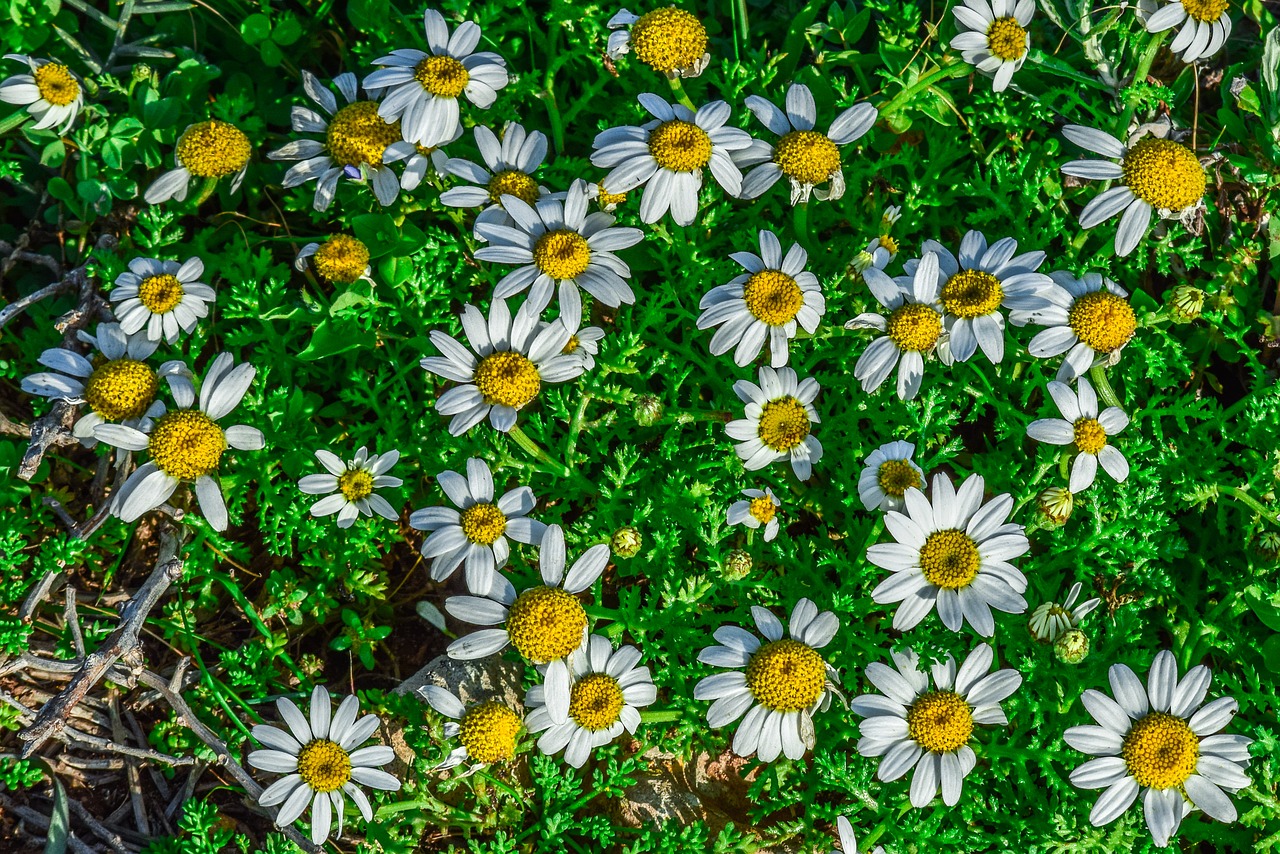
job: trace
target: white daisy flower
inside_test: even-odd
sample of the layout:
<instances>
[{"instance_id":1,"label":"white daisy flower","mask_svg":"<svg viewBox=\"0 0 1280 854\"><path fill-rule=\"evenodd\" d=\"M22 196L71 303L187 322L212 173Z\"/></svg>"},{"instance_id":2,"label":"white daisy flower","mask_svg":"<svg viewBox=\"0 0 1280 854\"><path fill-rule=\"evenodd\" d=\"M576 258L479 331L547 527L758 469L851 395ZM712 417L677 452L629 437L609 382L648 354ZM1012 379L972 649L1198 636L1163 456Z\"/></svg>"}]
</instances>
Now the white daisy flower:
<instances>
[{"instance_id":1,"label":"white daisy flower","mask_svg":"<svg viewBox=\"0 0 1280 854\"><path fill-rule=\"evenodd\" d=\"M1072 466L1068 488L1073 493L1079 493L1093 484L1099 464L1117 482L1123 482L1129 474L1129 464L1121 452L1108 442L1108 438L1117 434L1130 422L1127 416L1119 407L1110 407L1099 413L1097 394L1087 378L1080 376L1076 392L1064 382L1048 382L1048 390L1064 418L1036 420L1027 427L1027 434L1038 441L1059 446L1074 445L1079 451Z\"/></svg>"},{"instance_id":2,"label":"white daisy flower","mask_svg":"<svg viewBox=\"0 0 1280 854\"><path fill-rule=\"evenodd\" d=\"M581 768L594 749L610 743L624 732L634 734L641 721L639 707L650 705L656 700L657 692L648 666L639 666L642 652L634 646L624 645L614 651L608 638L592 634L586 643L569 656L570 680L567 716L557 720L549 702L548 685L533 685L526 694L525 704L530 710L526 722L531 733L543 733L538 742L538 749L548 756L563 750L565 761L574 768Z\"/></svg>"},{"instance_id":3,"label":"white daisy flower","mask_svg":"<svg viewBox=\"0 0 1280 854\"><path fill-rule=\"evenodd\" d=\"M176 168L161 174L145 191L144 198L147 203L154 205L173 199L184 202L194 179L212 182L227 176L233 176L230 188L232 193L237 191L245 175L253 147L246 135L235 126L223 121L213 119L189 125L178 140L175 149Z\"/></svg>"},{"instance_id":4,"label":"white daisy flower","mask_svg":"<svg viewBox=\"0 0 1280 854\"><path fill-rule=\"evenodd\" d=\"M925 356L936 351L944 364L950 364L951 356L948 348L939 298L940 269L938 255L926 251L911 276L894 279L873 266L864 270L863 276L872 293L889 314L863 313L844 324L849 329L874 329L886 334L870 343L855 365L855 378L861 382L864 392L874 392L897 366L897 393L901 400L912 400L918 392L922 381Z\"/></svg>"},{"instance_id":5,"label":"white daisy flower","mask_svg":"<svg viewBox=\"0 0 1280 854\"><path fill-rule=\"evenodd\" d=\"M329 283L349 285L361 280L372 281L369 249L363 242L349 235L339 233L331 236L323 242L312 242L303 246L294 262L295 270L304 271L309 263L317 275Z\"/></svg>"},{"instance_id":6,"label":"white daisy flower","mask_svg":"<svg viewBox=\"0 0 1280 854\"><path fill-rule=\"evenodd\" d=\"M599 342L603 340L606 333L602 328L595 326L581 327L581 314L571 314L566 316L562 313L556 322L560 323L570 332L570 337L562 352L580 359L585 373L595 368L595 358L599 353Z\"/></svg>"},{"instance_id":7,"label":"white daisy flower","mask_svg":"<svg viewBox=\"0 0 1280 854\"><path fill-rule=\"evenodd\" d=\"M460 565L465 565L467 586L473 596L486 596L491 592L496 571L506 566L511 552L507 537L526 544L538 543L547 527L541 522L528 518L536 503L536 497L529 487L521 486L507 492L496 502L492 473L483 459L471 458L466 461L467 477L452 471L442 471L436 478L445 494L458 510L443 506L422 508L411 513L409 523L412 528L431 532L421 547L421 555L432 560L430 577L439 582L450 577Z\"/></svg>"},{"instance_id":8,"label":"white daisy flower","mask_svg":"<svg viewBox=\"0 0 1280 854\"><path fill-rule=\"evenodd\" d=\"M191 333L200 319L208 314L208 304L217 298L210 286L199 281L205 270L201 259L193 257L183 263L149 258L135 258L128 263L129 269L117 276L109 298L122 330L129 335L145 329L145 337L158 343L162 338L172 345L181 332Z\"/></svg>"},{"instance_id":9,"label":"white daisy flower","mask_svg":"<svg viewBox=\"0 0 1280 854\"><path fill-rule=\"evenodd\" d=\"M888 206L883 213L880 228L880 235L868 243L866 249L858 253L849 265L855 273L860 274L867 269L872 267L883 271L897 256L900 244L891 234L892 228L901 217L901 208L897 206Z\"/></svg>"},{"instance_id":10,"label":"white daisy flower","mask_svg":"<svg viewBox=\"0 0 1280 854\"><path fill-rule=\"evenodd\" d=\"M886 511L885 526L896 542L869 546L867 560L893 573L873 590L872 599L879 604L901 602L894 616L893 629L905 632L919 624L936 606L941 622L949 629L958 632L966 621L983 637L992 637L996 626L990 608L1017 615L1026 611L1027 578L1008 561L1029 551L1030 545L1021 524L1006 522L1015 502L1007 492L982 505L985 485L982 476L970 475L956 491L949 477L940 472L933 477L931 502L919 489L909 488L904 495L905 512Z\"/></svg>"},{"instance_id":11,"label":"white daisy flower","mask_svg":"<svg viewBox=\"0 0 1280 854\"><path fill-rule=\"evenodd\" d=\"M1091 200L1079 214L1080 228L1089 229L1122 212L1115 243L1116 255L1126 256L1135 248L1150 227L1153 210L1162 217L1176 219L1202 203L1206 187L1206 173L1194 151L1181 143L1165 138L1169 132L1169 125L1148 125L1126 145L1103 131L1081 125L1065 125L1063 135L1070 141L1109 160L1088 159L1071 161L1059 168L1066 174L1085 179L1120 182Z\"/></svg>"},{"instance_id":12,"label":"white daisy flower","mask_svg":"<svg viewBox=\"0 0 1280 854\"><path fill-rule=\"evenodd\" d=\"M817 651L831 642L840 624L834 612L820 611L812 601L804 597L796 603L789 620L790 638L784 638L787 629L775 615L763 607L753 606L751 612L764 644L753 633L732 624L719 627L712 636L721 644L705 648L698 654L699 663L734 669L702 678L694 687L695 700L714 700L707 713L708 726L718 729L746 715L733 738L732 751L743 758L756 754L762 762L773 762L780 754L797 761L815 744L812 714L829 708L838 674Z\"/></svg>"},{"instance_id":13,"label":"white daisy flower","mask_svg":"<svg viewBox=\"0 0 1280 854\"><path fill-rule=\"evenodd\" d=\"M357 451L353 459L346 462L331 452L323 449L315 450L315 456L329 473L306 475L298 483L298 488L306 494L327 496L310 507L311 516L322 517L337 513L337 523L340 528L350 527L360 515L371 516L375 513L386 519L395 521L400 515L387 500L374 492L375 489L400 487L403 479L385 474L396 464L400 455L398 449L379 455L369 455L366 448L362 446Z\"/></svg>"},{"instance_id":14,"label":"white daisy flower","mask_svg":"<svg viewBox=\"0 0 1280 854\"><path fill-rule=\"evenodd\" d=\"M4 58L25 63L31 73L11 75L0 84L0 102L25 106L28 113L38 121L31 127L36 130L55 128L59 134L66 132L74 122L84 104L84 89L80 78L64 64L52 60L36 58L21 54L6 54Z\"/></svg>"},{"instance_id":15,"label":"white daisy flower","mask_svg":"<svg viewBox=\"0 0 1280 854\"><path fill-rule=\"evenodd\" d=\"M1022 67L1030 48L1029 26L1035 11L1035 0L964 0L963 5L952 6L952 12L961 28L960 32L951 40L951 48L962 52L964 61L976 67L978 71L993 78L993 90L997 92L1006 90L1014 73Z\"/></svg>"},{"instance_id":16,"label":"white daisy flower","mask_svg":"<svg viewBox=\"0 0 1280 854\"><path fill-rule=\"evenodd\" d=\"M1095 272L1086 273L1080 280L1065 271L1055 271L1050 275L1057 287L1046 290L1043 294L1049 303L1048 307L1025 312L1011 312L1010 321L1018 325L1029 322L1047 326L1028 343L1028 352L1039 358L1048 358L1065 353L1065 358L1057 373L1057 381L1070 382L1099 365L1113 365L1118 362L1121 352L1136 332L1136 316L1128 300L1128 293L1110 280Z\"/></svg>"},{"instance_id":17,"label":"white daisy flower","mask_svg":"<svg viewBox=\"0 0 1280 854\"><path fill-rule=\"evenodd\" d=\"M1228 12L1230 7L1229 0L1166 0L1160 5L1161 0L1141 0L1137 7L1138 15L1149 33L1158 33L1174 28L1179 28L1168 48L1175 54L1181 54L1182 62L1191 63L1213 57L1224 46L1233 26Z\"/></svg>"},{"instance_id":18,"label":"white daisy flower","mask_svg":"<svg viewBox=\"0 0 1280 854\"><path fill-rule=\"evenodd\" d=\"M504 60L493 52L474 52L481 39L481 28L471 20L461 23L451 36L445 18L433 8L424 12L424 27L430 53L414 49L400 49L374 60L374 65L386 66L365 78L364 85L369 90L385 90L379 113L385 121L400 120L404 140L428 147L438 146L455 137L461 126L458 98L463 95L480 109L487 109L495 103L497 91L508 85L509 79Z\"/></svg>"},{"instance_id":19,"label":"white daisy flower","mask_svg":"<svg viewBox=\"0 0 1280 854\"><path fill-rule=\"evenodd\" d=\"M920 668L919 656L911 649L892 653L894 668L875 661L867 666L865 676L882 694L865 694L852 699L849 709L865 718L860 725L859 753L866 757L882 757L876 776L885 783L899 779L914 768L910 789L910 804L917 809L927 806L941 789L943 803L950 808L959 801L964 779L976 765L976 755L969 745L976 725L1007 726L1008 720L999 704L1017 690L1024 677L1012 668L989 672L995 658L991 647L983 642L975 647L958 669L952 656L930 668L934 687L930 689L930 676Z\"/></svg>"},{"instance_id":20,"label":"white daisy flower","mask_svg":"<svg viewBox=\"0 0 1280 854\"><path fill-rule=\"evenodd\" d=\"M524 726L520 714L495 699L464 704L460 698L445 688L428 684L418 689L418 693L440 714L450 719L444 726L445 738L458 738L459 744L434 770L447 770L465 762L470 766L462 776L467 776L491 764L512 759L515 754L518 737Z\"/></svg>"},{"instance_id":21,"label":"white daisy flower","mask_svg":"<svg viewBox=\"0 0 1280 854\"><path fill-rule=\"evenodd\" d=\"M830 854L859 854L853 828L849 820L844 816L838 816L837 821L837 828L840 841L840 848L831 850ZM877 846L865 854L884 854L883 847Z\"/></svg>"},{"instance_id":22,"label":"white daisy flower","mask_svg":"<svg viewBox=\"0 0 1280 854\"><path fill-rule=\"evenodd\" d=\"M446 140L437 146L429 147L416 144L400 139L388 145L383 154L383 163L404 162L404 169L400 178L400 187L406 191L414 191L431 172L442 178L449 174L447 167L449 156L443 149L457 140L463 134L460 124L451 138Z\"/></svg>"},{"instance_id":23,"label":"white daisy flower","mask_svg":"<svg viewBox=\"0 0 1280 854\"><path fill-rule=\"evenodd\" d=\"M1070 589L1065 603L1061 605L1053 602L1044 602L1034 610L1029 621L1029 630L1033 637L1042 642L1053 643L1068 631L1078 626L1081 620L1101 604L1101 598L1092 598L1076 606L1075 604L1082 590L1082 583L1076 582Z\"/></svg>"},{"instance_id":24,"label":"white daisy flower","mask_svg":"<svg viewBox=\"0 0 1280 854\"><path fill-rule=\"evenodd\" d=\"M502 208L512 225L476 220L475 233L490 244L475 251L476 259L518 266L500 281L493 292L496 299L504 299L529 289L527 308L536 313L546 308L558 283L560 313L581 316L582 306L579 287L610 308L636 300L627 280L632 270L614 252L636 245L643 239L643 232L637 228L614 227L615 217L605 212L588 213L587 183L577 178L562 200L547 196L532 206L512 195L502 196Z\"/></svg>"},{"instance_id":25,"label":"white daisy flower","mask_svg":"<svg viewBox=\"0 0 1280 854\"><path fill-rule=\"evenodd\" d=\"M588 195L591 200L596 202L602 211L612 213L618 206L626 200L627 193L613 193L608 190L602 180L588 186Z\"/></svg>"},{"instance_id":26,"label":"white daisy flower","mask_svg":"<svg viewBox=\"0 0 1280 854\"><path fill-rule=\"evenodd\" d=\"M776 514L781 502L767 485L765 490L750 488L743 490L743 495L747 496L747 500L740 500L729 506L727 514L727 524L732 525L742 524L753 530L764 526L764 540L769 543L776 537L780 527Z\"/></svg>"},{"instance_id":27,"label":"white daisy flower","mask_svg":"<svg viewBox=\"0 0 1280 854\"><path fill-rule=\"evenodd\" d=\"M489 127L475 125L474 134L484 165L460 158L449 158L445 164L445 173L462 179L472 186L456 186L441 194L440 203L452 207L484 207L474 224L491 223L508 226L514 224L501 205L502 195L512 195L531 206L549 192L531 176L543 165L549 147L546 135L539 131L527 132L518 122L507 122L500 140Z\"/></svg>"},{"instance_id":28,"label":"white daisy flower","mask_svg":"<svg viewBox=\"0 0 1280 854\"><path fill-rule=\"evenodd\" d=\"M696 16L673 5L638 16L624 8L609 19L607 25L611 31L606 51L609 58L615 61L632 50L642 63L672 79L698 77L709 65L708 35L704 26Z\"/></svg>"},{"instance_id":29,"label":"white daisy flower","mask_svg":"<svg viewBox=\"0 0 1280 854\"><path fill-rule=\"evenodd\" d=\"M345 794L355 803L366 822L373 822L373 809L361 786L387 791L400 790L400 781L378 767L395 759L393 748L379 743L355 750L377 731L381 721L375 714L357 718L360 703L354 695L345 697L334 714L330 694L323 686L316 686L311 694L308 720L293 702L281 696L275 704L288 729L262 724L253 726L253 737L267 748L250 752L247 761L253 768L287 775L266 788L258 798L262 807L280 806L275 821L280 828L293 824L311 806L311 841L320 846L328 837L336 816L336 838L341 838L344 820Z\"/></svg>"},{"instance_id":30,"label":"white daisy flower","mask_svg":"<svg viewBox=\"0 0 1280 854\"><path fill-rule=\"evenodd\" d=\"M655 94L645 93L638 96L639 103L655 118L643 125L609 128L595 137L591 159L593 165L611 170L602 181L615 193L625 193L644 184L640 205L641 221L654 224L670 210L674 222L685 227L696 219L704 170L709 168L714 179L729 195L738 196L742 183L742 175L731 155L751 145L750 135L740 129L726 126L732 112L725 101L712 101L694 112L680 104L672 104Z\"/></svg>"},{"instance_id":31,"label":"white daisy flower","mask_svg":"<svg viewBox=\"0 0 1280 854\"><path fill-rule=\"evenodd\" d=\"M816 380L810 377L799 380L795 371L788 367L776 369L763 365L758 372L759 385L746 380L740 380L734 383L734 392L745 405L745 417L726 424L726 435L739 443L735 450L747 470L757 470L779 460L789 461L797 478L803 482L812 474L812 465L821 459L823 451L820 441L811 434L812 426L821 421L813 404L820 389Z\"/></svg>"},{"instance_id":32,"label":"white daisy flower","mask_svg":"<svg viewBox=\"0 0 1280 854\"><path fill-rule=\"evenodd\" d=\"M709 345L710 352L717 357L735 347L734 362L743 367L755 359L768 342L772 367L777 368L788 364L789 340L795 336L798 325L812 334L818 326L827 306L817 277L804 269L808 253L797 243L791 245L784 258L779 240L773 232L762 229L759 233L760 255L750 252L737 252L730 256L747 271L729 282L711 289L701 300L697 328L702 329L719 326Z\"/></svg>"},{"instance_id":33,"label":"white daisy flower","mask_svg":"<svg viewBox=\"0 0 1280 854\"><path fill-rule=\"evenodd\" d=\"M1094 689L1085 690L1082 701L1099 726L1078 726L1067 729L1063 739L1075 749L1095 757L1076 768L1069 777L1073 785L1083 789L1105 789L1090 813L1090 823L1101 828L1125 812L1141 792L1146 822L1157 847L1165 847L1183 820L1196 807L1212 818L1228 823L1236 821L1237 810L1225 792L1233 793L1251 785L1244 771L1250 761L1248 736L1220 734L1238 710L1238 703L1228 696L1203 704L1213 675L1204 665L1193 667L1179 681L1174 655L1165 649L1155 656L1145 687L1128 665L1116 664L1109 669L1109 680L1115 700Z\"/></svg>"},{"instance_id":34,"label":"white daisy flower","mask_svg":"<svg viewBox=\"0 0 1280 854\"><path fill-rule=\"evenodd\" d=\"M455 596L446 599L445 609L452 616L468 623L500 627L475 631L452 642L446 650L450 658L468 660L490 656L511 644L527 662L547 665L544 676L546 708L553 721L559 723L567 720L570 706L571 680L568 658L587 642L587 615L577 595L591 587L607 566L610 556L609 545L601 544L591 547L565 573L566 553L563 532L559 525L546 526L540 544L539 561L542 584L525 590L517 596L513 586L503 575L495 573L489 597Z\"/></svg>"},{"instance_id":35,"label":"white daisy flower","mask_svg":"<svg viewBox=\"0 0 1280 854\"><path fill-rule=\"evenodd\" d=\"M874 125L878 115L876 108L867 103L855 104L836 117L825 134L814 130L817 114L815 101L808 87L794 82L787 91L784 111L760 96L747 96L745 104L767 129L780 137L773 145L761 140L752 140L749 146L735 154L735 162L741 167L758 165L743 178L741 199L757 199L784 175L790 181L792 206L808 202L811 194L820 200L837 200L843 196L846 188L838 146L848 145L865 135Z\"/></svg>"},{"instance_id":36,"label":"white daisy flower","mask_svg":"<svg viewBox=\"0 0 1280 854\"><path fill-rule=\"evenodd\" d=\"M361 99L355 75L347 72L339 75L331 81L346 102L340 107L334 93L312 74L304 69L301 73L305 93L324 113L296 104L291 111L291 127L296 133L321 134L324 140L304 139L294 140L267 155L272 160L299 161L285 173L282 186L287 189L312 181L317 182L312 208L324 212L332 205L340 178L370 184L380 205L388 206L398 198L401 182L389 165L389 147L401 141L400 125L379 117L380 106L375 95Z\"/></svg>"},{"instance_id":37,"label":"white daisy flower","mask_svg":"<svg viewBox=\"0 0 1280 854\"><path fill-rule=\"evenodd\" d=\"M859 496L866 510L903 510L905 492L910 488L923 489L925 484L925 472L912 460L916 445L903 441L894 441L879 447L869 455L860 474L858 484Z\"/></svg>"},{"instance_id":38,"label":"white daisy flower","mask_svg":"<svg viewBox=\"0 0 1280 854\"><path fill-rule=\"evenodd\" d=\"M425 370L461 384L444 393L436 402L436 409L441 415L453 416L448 429L453 436L461 435L487 417L495 429L505 433L515 425L517 412L537 398L543 383L562 383L581 375L584 369L581 358L562 352L571 335L561 323L540 324L537 311L525 302L513 318L504 300L494 298L487 322L480 310L468 304L461 315L461 325L475 356L452 337L437 330L430 331L430 339L444 356L423 358L420 363Z\"/></svg>"},{"instance_id":39,"label":"white daisy flower","mask_svg":"<svg viewBox=\"0 0 1280 854\"><path fill-rule=\"evenodd\" d=\"M228 527L228 513L216 475L227 447L239 450L260 450L266 445L262 432L253 427L240 425L223 428L215 423L233 411L240 403L257 371L250 363L234 364L231 354L221 353L212 361L200 389L198 405L192 382L180 373L166 377L177 408L161 415L147 433L123 424L100 424L95 430L95 438L110 445L134 452L149 451L150 460L136 469L112 498L112 512L128 523L167 501L181 482L192 482L203 515L213 530L222 531Z\"/></svg>"},{"instance_id":40,"label":"white daisy flower","mask_svg":"<svg viewBox=\"0 0 1280 854\"><path fill-rule=\"evenodd\" d=\"M937 241L925 240L923 252L933 252L938 256L939 272L938 298L944 312L944 321L951 358L957 361L967 361L980 348L992 363L1001 363L1004 353L1004 317L999 310L1003 307L1015 311L1029 311L1046 307L1050 304L1045 294L1055 286L1050 276L1037 271L1046 258L1043 250L1016 255L1018 241L1007 236L988 246L986 236L972 229L963 237L957 256ZM904 263L905 276L912 276L920 262L915 258Z\"/></svg>"},{"instance_id":41,"label":"white daisy flower","mask_svg":"<svg viewBox=\"0 0 1280 854\"><path fill-rule=\"evenodd\" d=\"M187 371L181 361L166 361L157 371L145 362L155 351L159 343L141 334L126 335L117 323L98 324L96 337L82 331L76 333L79 340L89 344L101 354L102 360L92 360L65 348L53 348L43 351L38 362L53 371L32 374L22 379L20 388L27 393L73 404L88 404L89 411L79 417L73 426L72 433L87 448L98 444L93 432L99 425L109 422L120 422L147 432L153 419L165 414L166 406L157 397L160 378Z\"/></svg>"}]
</instances>

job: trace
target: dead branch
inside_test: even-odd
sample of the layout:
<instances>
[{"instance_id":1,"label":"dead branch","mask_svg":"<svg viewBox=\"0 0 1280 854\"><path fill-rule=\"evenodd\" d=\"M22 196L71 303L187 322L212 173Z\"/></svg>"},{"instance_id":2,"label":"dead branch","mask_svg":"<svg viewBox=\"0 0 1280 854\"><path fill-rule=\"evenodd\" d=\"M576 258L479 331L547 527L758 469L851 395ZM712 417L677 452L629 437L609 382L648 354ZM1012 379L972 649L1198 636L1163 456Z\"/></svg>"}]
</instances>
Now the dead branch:
<instances>
[{"instance_id":1,"label":"dead branch","mask_svg":"<svg viewBox=\"0 0 1280 854\"><path fill-rule=\"evenodd\" d=\"M0 807L39 829L45 831L49 829L50 819L31 809L17 803L0 791ZM68 847L76 854L95 854L94 849L84 843L73 832L69 832L67 838Z\"/></svg>"}]
</instances>

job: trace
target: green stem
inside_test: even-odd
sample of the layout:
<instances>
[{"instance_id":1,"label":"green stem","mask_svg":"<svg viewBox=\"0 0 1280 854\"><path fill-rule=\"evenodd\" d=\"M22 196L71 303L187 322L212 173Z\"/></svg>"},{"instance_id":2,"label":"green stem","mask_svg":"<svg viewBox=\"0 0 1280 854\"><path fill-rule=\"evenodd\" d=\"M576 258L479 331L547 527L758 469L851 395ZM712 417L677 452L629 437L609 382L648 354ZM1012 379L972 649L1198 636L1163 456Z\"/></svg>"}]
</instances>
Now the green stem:
<instances>
[{"instance_id":1,"label":"green stem","mask_svg":"<svg viewBox=\"0 0 1280 854\"><path fill-rule=\"evenodd\" d=\"M1268 508L1251 495L1242 487L1220 488L1220 492L1231 496L1252 509L1273 525L1280 526L1280 514L1274 509Z\"/></svg>"},{"instance_id":2,"label":"green stem","mask_svg":"<svg viewBox=\"0 0 1280 854\"><path fill-rule=\"evenodd\" d=\"M683 715L683 710L645 710L640 712L641 722L648 723L655 723L674 722L680 720Z\"/></svg>"},{"instance_id":3,"label":"green stem","mask_svg":"<svg viewBox=\"0 0 1280 854\"><path fill-rule=\"evenodd\" d=\"M568 467L552 458L517 425L513 425L508 432L508 436L520 447L540 462L548 466L560 476L566 478L571 477L572 473Z\"/></svg>"},{"instance_id":4,"label":"green stem","mask_svg":"<svg viewBox=\"0 0 1280 854\"><path fill-rule=\"evenodd\" d=\"M558 27L552 26L548 34L546 43L547 49L546 55L548 64L543 83L543 91L539 94L547 106L548 117L551 124L552 137L555 153L559 154L563 151L564 143L563 121L556 97L555 90L555 75L557 66L554 59L557 55Z\"/></svg>"},{"instance_id":5,"label":"green stem","mask_svg":"<svg viewBox=\"0 0 1280 854\"><path fill-rule=\"evenodd\" d=\"M206 177L201 187L199 195L195 199L195 207L199 207L210 198L217 188L218 179L215 177Z\"/></svg>"},{"instance_id":6,"label":"green stem","mask_svg":"<svg viewBox=\"0 0 1280 854\"><path fill-rule=\"evenodd\" d=\"M1140 59L1130 86L1136 86L1145 82L1159 49L1165 38L1171 30L1167 30L1152 35ZM1128 128L1137 108L1136 95L1131 95L1120 120L1118 137L1122 142L1128 139Z\"/></svg>"},{"instance_id":7,"label":"green stem","mask_svg":"<svg viewBox=\"0 0 1280 854\"><path fill-rule=\"evenodd\" d=\"M795 235L810 256L814 256L814 242L808 220L809 206L808 202L802 202L793 206L793 230Z\"/></svg>"},{"instance_id":8,"label":"green stem","mask_svg":"<svg viewBox=\"0 0 1280 854\"><path fill-rule=\"evenodd\" d=\"M899 93L879 108L880 118L887 118L903 107L918 93L943 80L961 76L968 73L972 68L961 60L956 60L949 64L942 65L933 71L920 77L916 82Z\"/></svg>"},{"instance_id":9,"label":"green stem","mask_svg":"<svg viewBox=\"0 0 1280 854\"><path fill-rule=\"evenodd\" d=\"M1106 405L1123 409L1123 405L1110 382L1103 366L1094 366L1090 371L1090 377L1096 389Z\"/></svg>"},{"instance_id":10,"label":"green stem","mask_svg":"<svg viewBox=\"0 0 1280 854\"><path fill-rule=\"evenodd\" d=\"M0 134L4 134L18 127L29 118L29 114L23 109L21 109L0 121Z\"/></svg>"},{"instance_id":11,"label":"green stem","mask_svg":"<svg viewBox=\"0 0 1280 854\"><path fill-rule=\"evenodd\" d=\"M667 76L668 82L672 91L675 96L677 101L689 109L696 112L697 108L686 93L680 78Z\"/></svg>"}]
</instances>

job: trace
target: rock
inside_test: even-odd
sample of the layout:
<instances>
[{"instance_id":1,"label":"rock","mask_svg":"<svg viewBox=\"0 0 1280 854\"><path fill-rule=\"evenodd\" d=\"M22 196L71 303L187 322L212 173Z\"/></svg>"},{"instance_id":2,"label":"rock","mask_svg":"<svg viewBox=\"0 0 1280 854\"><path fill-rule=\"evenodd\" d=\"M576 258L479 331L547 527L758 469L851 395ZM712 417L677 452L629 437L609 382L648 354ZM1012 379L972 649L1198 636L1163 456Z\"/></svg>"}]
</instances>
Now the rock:
<instances>
[{"instance_id":1,"label":"rock","mask_svg":"<svg viewBox=\"0 0 1280 854\"><path fill-rule=\"evenodd\" d=\"M418 688L428 685L436 685L451 690L466 706L478 701L498 700L522 715L524 692L522 687L523 665L494 656L477 660L456 660L440 654L394 690L394 694L413 694L421 699Z\"/></svg>"},{"instance_id":2,"label":"rock","mask_svg":"<svg viewBox=\"0 0 1280 854\"><path fill-rule=\"evenodd\" d=\"M616 819L620 824L630 827L657 827L703 821L713 838L731 821L740 827L751 806L747 794L756 772L743 776L742 769L748 762L728 752L717 755L697 753L687 762L672 754L664 753L653 748L638 757L649 764L649 772L637 775L635 785L628 788L616 809Z\"/></svg>"}]
</instances>

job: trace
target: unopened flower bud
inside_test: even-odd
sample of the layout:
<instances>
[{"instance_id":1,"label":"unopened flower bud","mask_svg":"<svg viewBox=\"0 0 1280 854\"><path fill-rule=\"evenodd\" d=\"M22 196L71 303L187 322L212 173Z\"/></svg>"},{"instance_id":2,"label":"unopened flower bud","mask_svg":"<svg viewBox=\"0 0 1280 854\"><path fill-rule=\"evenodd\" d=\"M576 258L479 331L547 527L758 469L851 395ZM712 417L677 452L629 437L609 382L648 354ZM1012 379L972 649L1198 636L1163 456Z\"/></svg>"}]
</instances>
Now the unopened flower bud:
<instances>
[{"instance_id":1,"label":"unopened flower bud","mask_svg":"<svg viewBox=\"0 0 1280 854\"><path fill-rule=\"evenodd\" d=\"M1169 309L1172 319L1177 322L1190 322L1200 317L1204 307L1206 294L1203 290L1189 285L1180 285L1171 292L1169 303Z\"/></svg>"},{"instance_id":2,"label":"unopened flower bud","mask_svg":"<svg viewBox=\"0 0 1280 854\"><path fill-rule=\"evenodd\" d=\"M644 394L637 397L635 401L634 412L635 421L642 426L651 426L663 417L664 408L659 398L651 394Z\"/></svg>"},{"instance_id":3,"label":"unopened flower bud","mask_svg":"<svg viewBox=\"0 0 1280 854\"><path fill-rule=\"evenodd\" d=\"M1054 525L1062 525L1068 520L1072 512L1074 503L1073 494L1067 489L1060 487L1052 487L1042 491L1037 497L1038 509L1045 520Z\"/></svg>"},{"instance_id":4,"label":"unopened flower bud","mask_svg":"<svg viewBox=\"0 0 1280 854\"><path fill-rule=\"evenodd\" d=\"M632 526L625 526L614 532L610 541L610 547L613 555L622 558L632 558L638 554L643 544L642 536L639 530Z\"/></svg>"},{"instance_id":5,"label":"unopened flower bud","mask_svg":"<svg viewBox=\"0 0 1280 854\"><path fill-rule=\"evenodd\" d=\"M1054 653L1058 660L1067 664L1079 664L1086 658L1089 652L1090 644L1088 637L1083 631L1077 628L1073 628L1061 636L1054 644Z\"/></svg>"},{"instance_id":6,"label":"unopened flower bud","mask_svg":"<svg viewBox=\"0 0 1280 854\"><path fill-rule=\"evenodd\" d=\"M152 67L145 63L139 63L134 65L131 72L133 80L139 83L144 82L151 78L153 72Z\"/></svg>"},{"instance_id":7,"label":"unopened flower bud","mask_svg":"<svg viewBox=\"0 0 1280 854\"><path fill-rule=\"evenodd\" d=\"M753 564L750 554L742 550L731 550L725 559L722 571L723 576L728 580L735 581L745 578L751 571Z\"/></svg>"}]
</instances>

